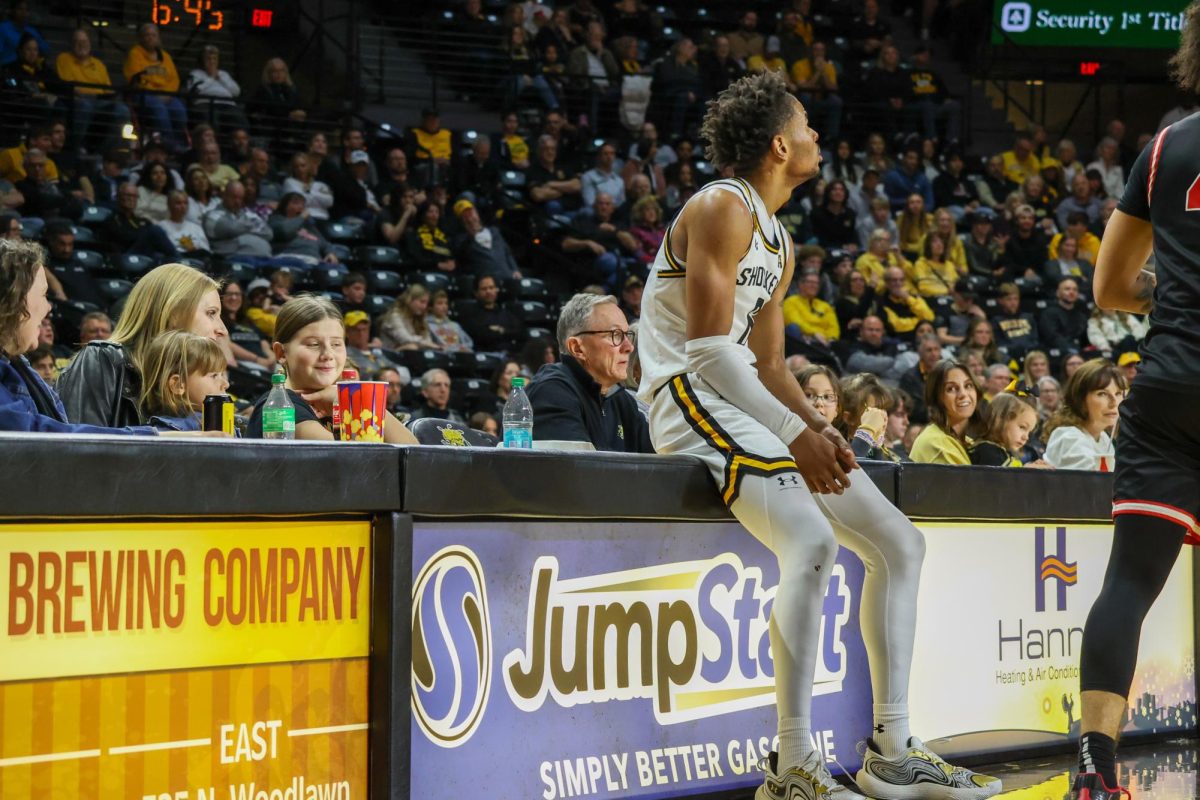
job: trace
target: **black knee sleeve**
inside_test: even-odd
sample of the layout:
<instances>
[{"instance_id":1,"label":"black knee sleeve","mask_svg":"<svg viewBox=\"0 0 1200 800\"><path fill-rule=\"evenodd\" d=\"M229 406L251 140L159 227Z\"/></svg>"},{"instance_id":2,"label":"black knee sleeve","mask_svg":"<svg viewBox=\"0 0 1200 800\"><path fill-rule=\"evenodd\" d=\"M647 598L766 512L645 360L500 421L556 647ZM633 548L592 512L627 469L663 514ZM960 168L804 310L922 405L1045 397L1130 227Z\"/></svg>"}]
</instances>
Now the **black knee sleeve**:
<instances>
[{"instance_id":1,"label":"black knee sleeve","mask_svg":"<svg viewBox=\"0 0 1200 800\"><path fill-rule=\"evenodd\" d=\"M1184 530L1179 524L1155 517L1136 515L1122 515L1116 518L1113 545L1102 589L1088 616L1082 644L1081 691L1104 691L1127 697L1135 670L1141 629L1144 618L1165 584L1178 556L1184 537Z\"/></svg>"}]
</instances>

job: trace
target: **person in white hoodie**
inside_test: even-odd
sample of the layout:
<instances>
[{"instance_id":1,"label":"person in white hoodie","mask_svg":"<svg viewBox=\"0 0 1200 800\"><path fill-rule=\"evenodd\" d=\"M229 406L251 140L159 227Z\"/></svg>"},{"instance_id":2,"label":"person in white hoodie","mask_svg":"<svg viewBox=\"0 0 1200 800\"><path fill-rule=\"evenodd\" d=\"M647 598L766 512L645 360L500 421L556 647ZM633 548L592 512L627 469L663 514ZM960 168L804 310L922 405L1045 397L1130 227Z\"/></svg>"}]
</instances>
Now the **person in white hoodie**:
<instances>
[{"instance_id":1,"label":"person in white hoodie","mask_svg":"<svg viewBox=\"0 0 1200 800\"><path fill-rule=\"evenodd\" d=\"M1115 467L1115 454L1112 439L1118 419L1118 410L1128 391L1128 384L1121 369L1106 359L1093 359L1080 366L1067 382L1058 409L1045 424L1044 433L1048 438L1044 460L1056 468L1112 472Z\"/></svg>"},{"instance_id":2,"label":"person in white hoodie","mask_svg":"<svg viewBox=\"0 0 1200 800\"><path fill-rule=\"evenodd\" d=\"M193 119L206 118L212 113L213 121L223 133L238 127L247 128L249 124L245 113L236 102L240 94L240 86L227 72L219 68L220 51L215 45L207 45L202 48L199 67L191 71L187 83L187 91L190 97Z\"/></svg>"},{"instance_id":3,"label":"person in white hoodie","mask_svg":"<svg viewBox=\"0 0 1200 800\"><path fill-rule=\"evenodd\" d=\"M283 193L295 192L304 196L306 209L310 218L320 220L328 220L334 201L334 195L330 186L316 178L316 166L310 156L304 153L297 153L292 157L290 177L284 180L282 188Z\"/></svg>"}]
</instances>

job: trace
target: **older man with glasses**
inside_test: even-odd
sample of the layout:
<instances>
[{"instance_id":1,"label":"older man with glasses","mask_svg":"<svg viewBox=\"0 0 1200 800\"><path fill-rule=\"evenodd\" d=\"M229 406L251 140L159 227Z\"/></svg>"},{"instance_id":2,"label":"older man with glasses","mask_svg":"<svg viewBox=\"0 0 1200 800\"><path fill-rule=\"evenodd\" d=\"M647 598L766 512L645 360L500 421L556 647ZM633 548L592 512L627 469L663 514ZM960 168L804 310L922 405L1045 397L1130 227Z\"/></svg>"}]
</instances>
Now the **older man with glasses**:
<instances>
[{"instance_id":1,"label":"older man with glasses","mask_svg":"<svg viewBox=\"0 0 1200 800\"><path fill-rule=\"evenodd\" d=\"M635 343L626 318L614 297L590 294L577 294L563 307L557 327L560 362L542 366L527 389L534 411L533 440L579 441L592 443L596 450L653 453L647 421L639 410L635 398L623 389Z\"/></svg>"}]
</instances>

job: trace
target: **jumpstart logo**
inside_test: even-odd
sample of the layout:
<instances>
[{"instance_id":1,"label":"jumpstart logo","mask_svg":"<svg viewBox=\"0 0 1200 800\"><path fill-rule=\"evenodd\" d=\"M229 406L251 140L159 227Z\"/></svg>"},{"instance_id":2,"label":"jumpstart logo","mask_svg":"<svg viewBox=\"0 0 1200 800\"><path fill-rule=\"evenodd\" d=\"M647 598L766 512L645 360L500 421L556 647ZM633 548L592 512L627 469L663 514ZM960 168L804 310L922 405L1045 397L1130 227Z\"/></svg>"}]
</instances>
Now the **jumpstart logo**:
<instances>
[{"instance_id":1,"label":"jumpstart logo","mask_svg":"<svg viewBox=\"0 0 1200 800\"><path fill-rule=\"evenodd\" d=\"M483 570L477 555L466 546L452 545L439 551L428 560L414 581L412 609L412 665L411 702L414 718L426 737L442 747L453 748L464 744L479 726L490 695L492 660L492 637Z\"/></svg>"},{"instance_id":2,"label":"jumpstart logo","mask_svg":"<svg viewBox=\"0 0 1200 800\"><path fill-rule=\"evenodd\" d=\"M536 712L550 698L560 706L628 700L649 700L660 725L691 721L774 703L774 676L768 625L777 587L765 585L760 568L745 566L735 554L726 553L712 559L663 565L561 580L556 557L539 557L533 568L524 648L511 650L503 659L502 673L510 699L523 711ZM850 615L851 599L843 567L834 566L825 600L814 695L840 692L848 669L842 630Z\"/></svg>"}]
</instances>

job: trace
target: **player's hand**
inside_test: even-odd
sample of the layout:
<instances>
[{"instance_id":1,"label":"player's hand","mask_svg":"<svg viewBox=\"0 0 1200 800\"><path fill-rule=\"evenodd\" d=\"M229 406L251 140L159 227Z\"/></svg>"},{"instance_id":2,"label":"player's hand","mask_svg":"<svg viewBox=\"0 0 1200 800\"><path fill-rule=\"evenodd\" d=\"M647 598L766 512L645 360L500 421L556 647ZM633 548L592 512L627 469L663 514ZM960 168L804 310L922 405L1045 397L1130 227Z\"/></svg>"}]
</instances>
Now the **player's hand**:
<instances>
[{"instance_id":1,"label":"player's hand","mask_svg":"<svg viewBox=\"0 0 1200 800\"><path fill-rule=\"evenodd\" d=\"M850 445L838 430L831 425L827 425L821 432L822 436L832 443L835 448L835 453L839 464L845 473L859 468L856 458ZM847 478L847 487L850 479Z\"/></svg>"},{"instance_id":2,"label":"player's hand","mask_svg":"<svg viewBox=\"0 0 1200 800\"><path fill-rule=\"evenodd\" d=\"M850 481L841 463L843 459L839 454L839 446L827 436L808 427L789 445L789 450L796 462L798 469L811 492L825 494L841 494L850 486ZM849 448L842 439L841 447ZM849 457L853 460L853 453L849 452Z\"/></svg>"}]
</instances>

